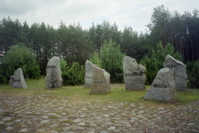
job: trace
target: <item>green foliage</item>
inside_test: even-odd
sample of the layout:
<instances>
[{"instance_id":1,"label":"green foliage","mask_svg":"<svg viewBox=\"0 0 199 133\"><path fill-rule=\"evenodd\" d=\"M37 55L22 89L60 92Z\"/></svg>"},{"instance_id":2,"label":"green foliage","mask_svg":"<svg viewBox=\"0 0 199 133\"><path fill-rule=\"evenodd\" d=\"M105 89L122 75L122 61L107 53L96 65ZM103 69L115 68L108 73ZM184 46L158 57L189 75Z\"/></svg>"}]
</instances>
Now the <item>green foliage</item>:
<instances>
[{"instance_id":1,"label":"green foliage","mask_svg":"<svg viewBox=\"0 0 199 133\"><path fill-rule=\"evenodd\" d=\"M62 72L63 85L80 85L84 83L84 70L83 66L80 66L79 63L75 62L73 62L71 66L67 65L67 63L64 59L61 61L61 65L60 63Z\"/></svg>"},{"instance_id":2,"label":"green foliage","mask_svg":"<svg viewBox=\"0 0 199 133\"><path fill-rule=\"evenodd\" d=\"M199 89L199 60L195 61L187 63L187 71L188 77L189 83L188 81L188 86L192 88L196 88Z\"/></svg>"},{"instance_id":3,"label":"green foliage","mask_svg":"<svg viewBox=\"0 0 199 133\"><path fill-rule=\"evenodd\" d=\"M126 55L122 53L121 54L120 48L121 47L110 39L108 42L104 43L100 49L99 53L98 55L95 51L93 55L91 55L90 59L93 63L98 65L99 66L100 66L108 72L111 76L111 82L121 82L123 81L123 77L122 72L123 74L122 65L122 58Z\"/></svg>"},{"instance_id":4,"label":"green foliage","mask_svg":"<svg viewBox=\"0 0 199 133\"><path fill-rule=\"evenodd\" d=\"M121 45L121 51L127 55L134 58L138 61L140 61L143 57L145 54L147 50L146 49L146 45L144 45L145 43L145 35L142 34L138 35L139 34L130 27L125 27L121 35L121 42L120 47Z\"/></svg>"},{"instance_id":5,"label":"green foliage","mask_svg":"<svg viewBox=\"0 0 199 133\"><path fill-rule=\"evenodd\" d=\"M101 59L100 59L98 54L96 53L98 52L94 52L94 53L90 55L90 61L94 64L95 64L100 67L101 67Z\"/></svg>"},{"instance_id":6,"label":"green foliage","mask_svg":"<svg viewBox=\"0 0 199 133\"><path fill-rule=\"evenodd\" d=\"M21 42L25 44L29 47L33 49L37 56L37 60L40 65L41 74L45 76L46 70L46 66L48 59L53 56L62 56L70 65L73 62L77 62L82 65L85 61L85 60L89 58L93 51L96 51L96 55L100 52L100 48L104 42L108 42L110 38L115 42L120 45L121 51L123 53L134 58L139 62L150 50L150 54L152 53L151 48L156 48L156 44L161 41L164 47L167 43L171 43L177 52L181 53L185 62L188 62L196 60L199 58L199 31L199 11L195 9L192 13L186 12L182 15L177 12L171 13L167 8L161 5L154 8L154 11L151 16L151 20L147 27L150 30L143 34L139 34L130 27L126 27L122 30L119 30L124 27L118 27L116 23L112 23L104 20L101 24L95 24L93 23L91 27L87 29L83 29L80 24L65 25L64 22L61 22L58 29L55 29L47 24L43 23L35 23L29 26L26 22L22 23L18 20L13 21L11 18L3 18L0 22L0 53L7 52L11 46Z\"/></svg>"},{"instance_id":7,"label":"green foliage","mask_svg":"<svg viewBox=\"0 0 199 133\"><path fill-rule=\"evenodd\" d=\"M33 51L34 50L26 48L24 44L20 43L17 45L15 45L11 46L11 48L4 57L0 66L0 82L7 83L9 79L11 75L12 76L16 69L21 68L22 68L25 79L26 78L38 79L40 77L40 73L39 66L36 61L36 56Z\"/></svg>"},{"instance_id":8,"label":"green foliage","mask_svg":"<svg viewBox=\"0 0 199 133\"><path fill-rule=\"evenodd\" d=\"M145 66L146 66L147 72L146 70L147 82L145 83L150 84L151 84L157 73L163 66L163 63L166 56L168 54L175 58L175 59L182 60L182 56L178 53L175 52L173 46L170 44L169 43L164 47L160 41L156 46L156 48L152 49L151 50L149 54L142 59L140 63Z\"/></svg>"}]
</instances>

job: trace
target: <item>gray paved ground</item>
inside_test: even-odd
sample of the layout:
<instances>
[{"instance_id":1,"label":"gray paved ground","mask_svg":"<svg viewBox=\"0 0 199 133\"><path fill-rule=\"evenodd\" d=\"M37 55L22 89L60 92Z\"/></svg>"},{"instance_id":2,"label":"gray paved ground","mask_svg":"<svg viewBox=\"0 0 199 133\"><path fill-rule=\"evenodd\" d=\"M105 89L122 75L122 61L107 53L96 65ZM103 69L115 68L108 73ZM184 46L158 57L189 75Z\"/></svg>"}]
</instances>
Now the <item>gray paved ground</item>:
<instances>
[{"instance_id":1,"label":"gray paved ground","mask_svg":"<svg viewBox=\"0 0 199 133\"><path fill-rule=\"evenodd\" d=\"M74 103L69 101L67 97L56 98L56 97L49 94L40 94L18 95L0 94L0 132L5 133L31 133L35 132L40 133L105 133L112 133L116 132L121 133L165 133L170 133L174 132L185 133L195 133L199 132L199 101L197 101L188 105L170 106L158 105L139 103L125 103L121 102L113 103L114 102L105 103L98 101L90 103L88 102Z\"/></svg>"}]
</instances>

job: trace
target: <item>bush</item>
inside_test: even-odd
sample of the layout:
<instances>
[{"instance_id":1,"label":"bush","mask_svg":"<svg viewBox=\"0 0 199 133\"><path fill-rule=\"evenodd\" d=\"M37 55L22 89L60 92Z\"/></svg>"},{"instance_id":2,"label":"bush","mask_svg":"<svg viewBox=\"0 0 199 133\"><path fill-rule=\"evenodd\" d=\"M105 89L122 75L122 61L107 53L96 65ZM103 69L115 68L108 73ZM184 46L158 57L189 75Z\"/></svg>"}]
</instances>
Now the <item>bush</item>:
<instances>
[{"instance_id":1,"label":"bush","mask_svg":"<svg viewBox=\"0 0 199 133\"><path fill-rule=\"evenodd\" d=\"M103 44L100 49L99 53L98 55L95 51L90 57L90 61L95 64L96 64L100 67L106 70L111 76L111 82L123 82L123 73L122 64L122 60L125 55L126 54L121 53L120 46L111 40L109 40L109 41Z\"/></svg>"},{"instance_id":2,"label":"bush","mask_svg":"<svg viewBox=\"0 0 199 133\"><path fill-rule=\"evenodd\" d=\"M11 46L10 50L8 51L2 60L2 64L0 66L0 82L2 83L6 83L8 82L10 77L14 74L15 70L19 68L22 68L23 72L25 78L38 79L40 76L40 71L38 63L36 61L36 55L33 51L32 49L28 49L24 44L20 43L19 44Z\"/></svg>"},{"instance_id":3,"label":"bush","mask_svg":"<svg viewBox=\"0 0 199 133\"><path fill-rule=\"evenodd\" d=\"M75 62L73 62L71 66L68 66L66 61L64 59L62 60L61 61L61 67L62 73L63 85L80 85L84 83L84 67L79 65L79 63Z\"/></svg>"},{"instance_id":4,"label":"bush","mask_svg":"<svg viewBox=\"0 0 199 133\"><path fill-rule=\"evenodd\" d=\"M199 60L195 61L187 63L187 71L188 77L189 83L188 81L188 86L192 88L198 88L199 90Z\"/></svg>"},{"instance_id":5,"label":"bush","mask_svg":"<svg viewBox=\"0 0 199 133\"><path fill-rule=\"evenodd\" d=\"M163 63L166 56L168 54L175 58L175 59L182 60L182 56L179 53L175 52L173 46L170 44L168 43L164 48L161 42L160 42L156 45L156 49L151 49L151 50L148 55L143 58L140 63L146 67L146 78L147 76L146 84L151 84L157 73L163 66Z\"/></svg>"}]
</instances>

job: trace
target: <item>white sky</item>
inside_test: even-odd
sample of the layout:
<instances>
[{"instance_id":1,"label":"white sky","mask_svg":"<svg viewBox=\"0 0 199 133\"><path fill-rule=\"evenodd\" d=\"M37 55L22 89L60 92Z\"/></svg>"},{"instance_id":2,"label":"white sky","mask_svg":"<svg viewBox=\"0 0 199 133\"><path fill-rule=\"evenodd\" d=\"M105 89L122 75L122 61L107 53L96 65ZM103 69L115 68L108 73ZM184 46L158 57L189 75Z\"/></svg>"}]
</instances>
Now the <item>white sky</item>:
<instances>
[{"instance_id":1,"label":"white sky","mask_svg":"<svg viewBox=\"0 0 199 133\"><path fill-rule=\"evenodd\" d=\"M39 23L43 22L52 26L57 29L61 21L61 20L67 25L77 23L79 22L84 29L92 26L92 23L97 24L101 24L104 20L109 22L113 24L114 22L118 25L119 29L123 29L126 25L132 27L135 31L142 32L146 32L147 28L146 26L150 21L151 16L153 12L153 8L159 6L163 4L171 12L178 11L181 15L186 11L191 12L195 9L198 9L199 5L199 0L0 0L0 20L9 16L13 20L19 19L20 22L24 22L26 20L29 25L33 24L34 22Z\"/></svg>"}]
</instances>

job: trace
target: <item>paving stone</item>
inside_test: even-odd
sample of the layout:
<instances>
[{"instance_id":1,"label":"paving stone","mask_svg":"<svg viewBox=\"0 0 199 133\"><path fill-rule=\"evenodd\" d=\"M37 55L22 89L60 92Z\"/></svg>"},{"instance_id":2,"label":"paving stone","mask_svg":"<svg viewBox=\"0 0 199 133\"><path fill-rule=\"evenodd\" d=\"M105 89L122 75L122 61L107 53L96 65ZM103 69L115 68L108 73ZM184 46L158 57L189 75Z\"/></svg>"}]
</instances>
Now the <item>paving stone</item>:
<instances>
[{"instance_id":1,"label":"paving stone","mask_svg":"<svg viewBox=\"0 0 199 133\"><path fill-rule=\"evenodd\" d=\"M0 125L4 124L4 122L2 121L0 121Z\"/></svg>"},{"instance_id":2,"label":"paving stone","mask_svg":"<svg viewBox=\"0 0 199 133\"><path fill-rule=\"evenodd\" d=\"M100 133L108 133L110 132L104 131L100 131Z\"/></svg>"},{"instance_id":3,"label":"paving stone","mask_svg":"<svg viewBox=\"0 0 199 133\"><path fill-rule=\"evenodd\" d=\"M85 126L86 124L83 122L78 123L77 125L81 126Z\"/></svg>"},{"instance_id":4,"label":"paving stone","mask_svg":"<svg viewBox=\"0 0 199 133\"><path fill-rule=\"evenodd\" d=\"M57 131L53 130L51 131L49 132L51 133L60 133Z\"/></svg>"},{"instance_id":5,"label":"paving stone","mask_svg":"<svg viewBox=\"0 0 199 133\"><path fill-rule=\"evenodd\" d=\"M53 124L48 127L54 128L59 126L59 124Z\"/></svg>"},{"instance_id":6,"label":"paving stone","mask_svg":"<svg viewBox=\"0 0 199 133\"><path fill-rule=\"evenodd\" d=\"M39 123L47 123L51 120L43 120Z\"/></svg>"},{"instance_id":7,"label":"paving stone","mask_svg":"<svg viewBox=\"0 0 199 133\"><path fill-rule=\"evenodd\" d=\"M14 122L18 123L22 121L21 119L14 120L16 121Z\"/></svg>"},{"instance_id":8,"label":"paving stone","mask_svg":"<svg viewBox=\"0 0 199 133\"><path fill-rule=\"evenodd\" d=\"M28 132L28 129L26 128L22 129L18 132L23 133Z\"/></svg>"},{"instance_id":9,"label":"paving stone","mask_svg":"<svg viewBox=\"0 0 199 133\"><path fill-rule=\"evenodd\" d=\"M81 122L81 119L75 119L76 120L72 121L76 123Z\"/></svg>"},{"instance_id":10,"label":"paving stone","mask_svg":"<svg viewBox=\"0 0 199 133\"><path fill-rule=\"evenodd\" d=\"M40 132L46 131L45 130L45 128L41 128L43 129L38 129L35 131Z\"/></svg>"},{"instance_id":11,"label":"paving stone","mask_svg":"<svg viewBox=\"0 0 199 133\"><path fill-rule=\"evenodd\" d=\"M4 123L6 121L10 121L12 119L10 117L7 117L3 118Z\"/></svg>"},{"instance_id":12,"label":"paving stone","mask_svg":"<svg viewBox=\"0 0 199 133\"><path fill-rule=\"evenodd\" d=\"M12 127L8 127L4 130L8 130L9 131L15 129Z\"/></svg>"},{"instance_id":13,"label":"paving stone","mask_svg":"<svg viewBox=\"0 0 199 133\"><path fill-rule=\"evenodd\" d=\"M114 130L116 128L112 126L113 127L109 127L108 130Z\"/></svg>"},{"instance_id":14,"label":"paving stone","mask_svg":"<svg viewBox=\"0 0 199 133\"><path fill-rule=\"evenodd\" d=\"M0 93L0 108L1 114L6 114L3 112L12 112L14 109L13 115L9 116L0 115L0 128L0 132L4 133L17 132L50 132L69 133L71 132L76 133L81 132L94 133L98 133L102 132L107 133L136 132L151 132L149 133L158 132L194 132L198 131L199 115L199 101L184 105L171 105L173 104L158 105L139 103L111 102L103 103L99 101L93 103L89 103L81 102L76 104L70 103L69 104L70 100L64 103L65 99L55 97L55 98L50 97L47 95L40 95L42 94L33 95L27 94L19 97L13 94L9 96ZM56 119L51 118L50 120L51 116L56 116ZM19 101L17 105L15 101ZM30 114L26 112L33 112ZM55 104L56 101L59 104Z\"/></svg>"}]
</instances>

